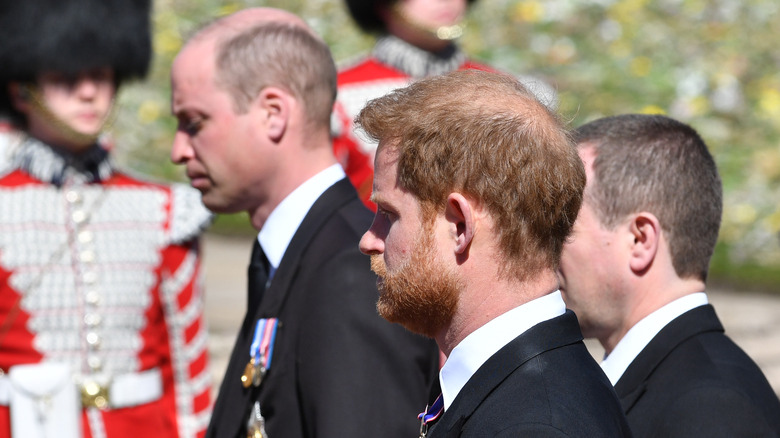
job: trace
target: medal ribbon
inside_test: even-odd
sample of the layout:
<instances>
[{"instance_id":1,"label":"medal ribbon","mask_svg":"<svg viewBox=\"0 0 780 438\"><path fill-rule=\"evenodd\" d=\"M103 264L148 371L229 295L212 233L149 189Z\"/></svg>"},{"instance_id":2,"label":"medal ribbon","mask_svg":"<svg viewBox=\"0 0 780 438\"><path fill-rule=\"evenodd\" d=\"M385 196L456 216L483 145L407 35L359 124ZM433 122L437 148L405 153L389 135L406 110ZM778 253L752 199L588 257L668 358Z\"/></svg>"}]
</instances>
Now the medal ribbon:
<instances>
[{"instance_id":1,"label":"medal ribbon","mask_svg":"<svg viewBox=\"0 0 780 438\"><path fill-rule=\"evenodd\" d=\"M275 337L277 332L278 322L277 318L262 318L257 320L252 343L250 347L250 356L254 359L258 357L263 363L259 364L267 370L270 368L274 346Z\"/></svg>"},{"instance_id":2,"label":"medal ribbon","mask_svg":"<svg viewBox=\"0 0 780 438\"><path fill-rule=\"evenodd\" d=\"M418 419L421 419L422 424L427 425L432 422L438 419L444 411L443 396L439 395L432 405L423 412L418 415Z\"/></svg>"}]
</instances>

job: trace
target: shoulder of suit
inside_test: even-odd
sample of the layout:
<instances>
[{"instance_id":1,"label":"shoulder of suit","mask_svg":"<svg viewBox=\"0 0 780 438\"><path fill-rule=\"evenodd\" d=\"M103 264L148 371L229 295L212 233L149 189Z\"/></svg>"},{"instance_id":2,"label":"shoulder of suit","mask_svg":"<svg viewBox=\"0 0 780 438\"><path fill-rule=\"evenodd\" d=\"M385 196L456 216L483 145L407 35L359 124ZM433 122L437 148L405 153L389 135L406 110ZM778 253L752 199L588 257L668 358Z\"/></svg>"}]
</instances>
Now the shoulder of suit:
<instances>
[{"instance_id":1,"label":"shoulder of suit","mask_svg":"<svg viewBox=\"0 0 780 438\"><path fill-rule=\"evenodd\" d=\"M364 203L358 198L355 192L355 199L347 203L340 209L338 213L346 221L356 234L362 236L368 229L370 227L374 217L374 213L366 207Z\"/></svg>"},{"instance_id":2,"label":"shoulder of suit","mask_svg":"<svg viewBox=\"0 0 780 438\"><path fill-rule=\"evenodd\" d=\"M746 389L722 385L714 384L705 386L696 386L677 394L671 402L662 406L656 406L657 412L645 414L654 419L655 436L774 436L780 429L780 406L775 395L773 399L758 399L748 393Z\"/></svg>"}]
</instances>

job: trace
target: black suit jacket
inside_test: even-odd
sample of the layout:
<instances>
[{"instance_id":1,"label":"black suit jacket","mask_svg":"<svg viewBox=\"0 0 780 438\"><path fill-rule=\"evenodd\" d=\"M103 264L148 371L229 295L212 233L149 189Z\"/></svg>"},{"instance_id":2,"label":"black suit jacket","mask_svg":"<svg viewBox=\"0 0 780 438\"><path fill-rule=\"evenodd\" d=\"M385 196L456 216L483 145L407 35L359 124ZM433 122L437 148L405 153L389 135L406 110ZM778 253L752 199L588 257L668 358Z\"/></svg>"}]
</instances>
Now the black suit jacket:
<instances>
[{"instance_id":1,"label":"black suit jacket","mask_svg":"<svg viewBox=\"0 0 780 438\"><path fill-rule=\"evenodd\" d=\"M671 322L656 335L630 365L615 386L635 437L780 437L780 402L757 365L735 344L724 334L724 330L712 306L706 305L688 311Z\"/></svg>"},{"instance_id":2,"label":"black suit jacket","mask_svg":"<svg viewBox=\"0 0 780 438\"><path fill-rule=\"evenodd\" d=\"M619 437L630 436L629 429L612 386L584 345L576 316L568 310L565 314L534 326L508 344L491 357L469 380L429 434L430 438L451 437Z\"/></svg>"},{"instance_id":3,"label":"black suit jacket","mask_svg":"<svg viewBox=\"0 0 780 438\"><path fill-rule=\"evenodd\" d=\"M359 252L358 241L370 224L373 216L362 204L348 180L343 179L330 188L315 202L292 239L270 284L257 308L249 309L237 339L214 410L207 437L246 437L246 423L253 401L259 400L266 423L266 430L271 438L330 437L393 437L414 436L419 430L416 415L425 404L438 371L438 350L433 341L420 337L382 319L376 312L377 293L375 276L370 270L369 258ZM255 320L264 317L278 317L280 321L271 368L259 388L244 389L239 379L249 359L249 347Z\"/></svg>"}]
</instances>

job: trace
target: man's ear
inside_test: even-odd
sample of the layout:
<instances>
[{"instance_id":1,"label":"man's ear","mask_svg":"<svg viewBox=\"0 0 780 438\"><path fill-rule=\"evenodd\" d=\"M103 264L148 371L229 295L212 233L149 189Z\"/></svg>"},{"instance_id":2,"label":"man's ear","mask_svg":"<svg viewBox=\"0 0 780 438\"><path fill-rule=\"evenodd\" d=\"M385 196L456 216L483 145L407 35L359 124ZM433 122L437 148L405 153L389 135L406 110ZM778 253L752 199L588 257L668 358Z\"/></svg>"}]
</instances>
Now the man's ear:
<instances>
[{"instance_id":1,"label":"man's ear","mask_svg":"<svg viewBox=\"0 0 780 438\"><path fill-rule=\"evenodd\" d=\"M447 204L445 212L445 219L453 225L455 240L455 253L459 255L466 255L474 236L476 224L476 212L472 203L460 193L451 193L447 199Z\"/></svg>"},{"instance_id":2,"label":"man's ear","mask_svg":"<svg viewBox=\"0 0 780 438\"><path fill-rule=\"evenodd\" d=\"M633 215L628 225L629 231L633 238L633 243L631 246L629 264L631 269L635 272L643 272L649 269L657 255L661 234L661 228L660 223L656 216L651 213L645 212L641 212Z\"/></svg>"},{"instance_id":3,"label":"man's ear","mask_svg":"<svg viewBox=\"0 0 780 438\"><path fill-rule=\"evenodd\" d=\"M283 137L288 126L291 109L291 103L292 96L286 91L277 87L266 87L261 91L253 104L259 106L267 132L267 134L272 141L279 142Z\"/></svg>"}]
</instances>

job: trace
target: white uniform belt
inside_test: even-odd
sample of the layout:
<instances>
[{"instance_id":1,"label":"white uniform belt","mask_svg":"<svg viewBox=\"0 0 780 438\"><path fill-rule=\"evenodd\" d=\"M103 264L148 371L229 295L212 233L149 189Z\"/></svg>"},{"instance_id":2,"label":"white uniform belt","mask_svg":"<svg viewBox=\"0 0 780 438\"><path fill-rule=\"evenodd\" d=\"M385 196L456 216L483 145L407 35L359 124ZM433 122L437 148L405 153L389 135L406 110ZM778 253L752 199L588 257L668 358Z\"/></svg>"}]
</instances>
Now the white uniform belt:
<instances>
[{"instance_id":1,"label":"white uniform belt","mask_svg":"<svg viewBox=\"0 0 780 438\"><path fill-rule=\"evenodd\" d=\"M82 396L82 407L115 408L122 408L140 405L156 401L162 397L162 376L158 367L141 372L124 374L113 377L108 384L102 384L84 377L77 386ZM11 398L11 383L7 375L0 373L0 405L8 405Z\"/></svg>"}]
</instances>

